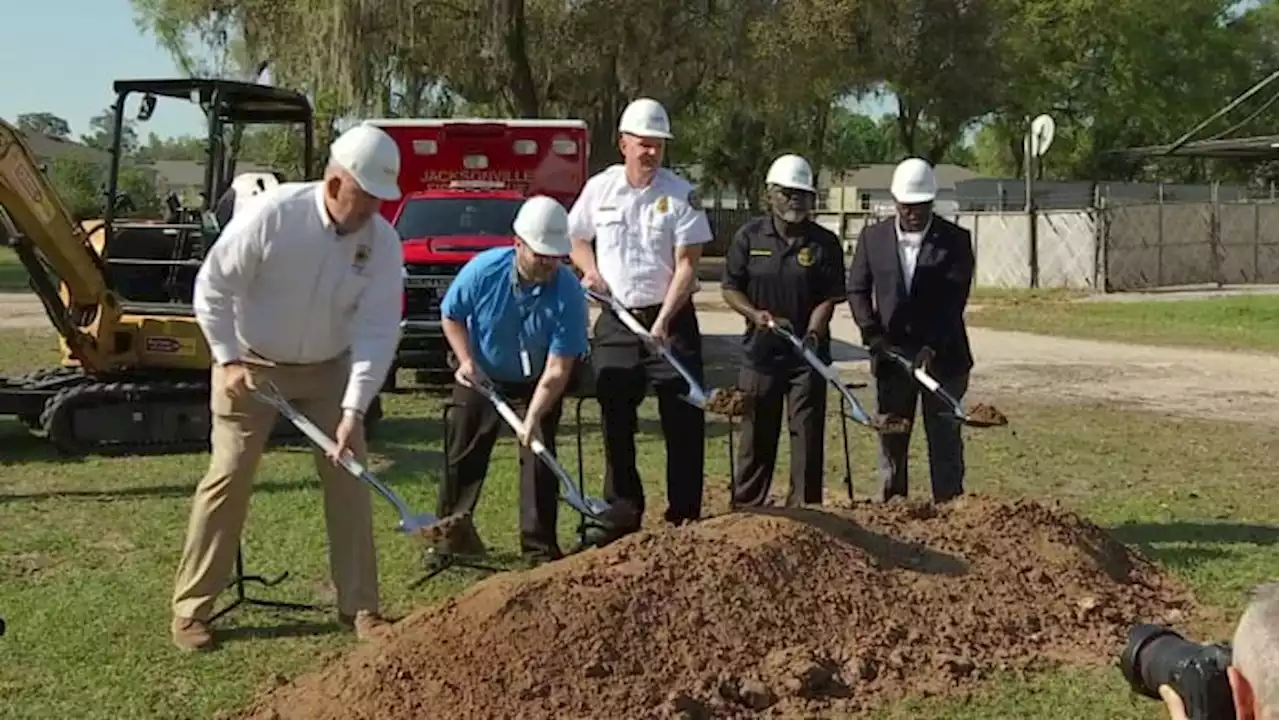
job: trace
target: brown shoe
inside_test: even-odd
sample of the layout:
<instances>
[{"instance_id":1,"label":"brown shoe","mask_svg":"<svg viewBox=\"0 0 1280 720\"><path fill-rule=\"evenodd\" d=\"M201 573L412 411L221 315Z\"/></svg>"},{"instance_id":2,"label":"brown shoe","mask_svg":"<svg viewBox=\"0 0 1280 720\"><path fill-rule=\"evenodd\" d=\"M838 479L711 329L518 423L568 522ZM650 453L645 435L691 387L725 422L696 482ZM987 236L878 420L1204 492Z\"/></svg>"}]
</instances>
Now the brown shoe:
<instances>
[{"instance_id":1,"label":"brown shoe","mask_svg":"<svg viewBox=\"0 0 1280 720\"><path fill-rule=\"evenodd\" d=\"M339 614L339 620L341 624L349 628L353 628L358 639L362 641L382 638L390 631L392 624L376 612L365 610L359 610L354 617L344 614Z\"/></svg>"},{"instance_id":2,"label":"brown shoe","mask_svg":"<svg viewBox=\"0 0 1280 720\"><path fill-rule=\"evenodd\" d=\"M213 648L214 639L206 621L191 618L173 617L171 625L171 632L173 643L180 649L190 651L203 651Z\"/></svg>"}]
</instances>

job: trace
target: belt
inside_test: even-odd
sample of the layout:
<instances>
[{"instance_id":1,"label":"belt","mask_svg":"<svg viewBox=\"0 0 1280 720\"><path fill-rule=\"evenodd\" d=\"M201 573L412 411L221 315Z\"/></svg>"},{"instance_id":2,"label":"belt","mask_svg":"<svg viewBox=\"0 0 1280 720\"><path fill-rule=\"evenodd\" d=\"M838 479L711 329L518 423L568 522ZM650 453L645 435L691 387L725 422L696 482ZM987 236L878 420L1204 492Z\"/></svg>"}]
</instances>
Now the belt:
<instances>
[{"instance_id":1,"label":"belt","mask_svg":"<svg viewBox=\"0 0 1280 720\"><path fill-rule=\"evenodd\" d=\"M250 357L246 358L251 364L259 364L267 366L298 367L303 367L321 365L335 361L349 353L349 349L345 349L337 355L327 359L313 362L288 362L276 360L268 357L249 347L247 353ZM260 362L254 363L255 360Z\"/></svg>"}]
</instances>

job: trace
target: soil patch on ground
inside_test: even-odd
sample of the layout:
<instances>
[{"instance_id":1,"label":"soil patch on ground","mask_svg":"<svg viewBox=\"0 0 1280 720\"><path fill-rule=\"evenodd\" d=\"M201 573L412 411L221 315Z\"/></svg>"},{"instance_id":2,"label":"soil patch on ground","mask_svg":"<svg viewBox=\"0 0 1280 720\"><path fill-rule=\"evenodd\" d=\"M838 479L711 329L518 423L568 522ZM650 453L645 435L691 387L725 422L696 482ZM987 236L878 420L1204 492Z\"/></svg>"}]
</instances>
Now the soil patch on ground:
<instances>
[{"instance_id":1,"label":"soil patch on ground","mask_svg":"<svg viewBox=\"0 0 1280 720\"><path fill-rule=\"evenodd\" d=\"M602 549L591 550L533 570L490 577L454 598L401 620L392 636L265 693L238 717L256 720L471 718L640 718L847 717L871 713L878 704L908 695L959 693L996 670L1033 671L1061 663L1112 664L1133 622L1158 621L1193 610L1188 591L1091 523L1044 505L968 496L941 507L914 502L859 503L850 508L769 509L724 515L686 526L642 531Z\"/></svg>"}]
</instances>

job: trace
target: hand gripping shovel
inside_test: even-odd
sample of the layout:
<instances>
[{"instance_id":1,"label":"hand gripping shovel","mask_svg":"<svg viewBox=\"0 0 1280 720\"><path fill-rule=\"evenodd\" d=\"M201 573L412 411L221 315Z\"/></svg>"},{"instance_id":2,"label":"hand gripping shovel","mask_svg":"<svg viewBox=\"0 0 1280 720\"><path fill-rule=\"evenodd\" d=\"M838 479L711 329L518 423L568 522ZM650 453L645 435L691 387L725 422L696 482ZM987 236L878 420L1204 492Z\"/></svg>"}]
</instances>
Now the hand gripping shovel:
<instances>
[{"instance_id":1,"label":"hand gripping shovel","mask_svg":"<svg viewBox=\"0 0 1280 720\"><path fill-rule=\"evenodd\" d=\"M846 384L842 382L836 370L825 363L810 349L804 345L803 341L792 332L774 321L770 321L770 328L791 343L796 351L826 380L840 391L850 408L849 417L860 424L878 431L883 430L882 424L870 416L864 409Z\"/></svg>"},{"instance_id":2,"label":"hand gripping shovel","mask_svg":"<svg viewBox=\"0 0 1280 720\"><path fill-rule=\"evenodd\" d=\"M570 476L541 441L535 438L529 447L537 457L552 470L559 480L561 488L561 497L565 503L585 516L609 526L614 522L609 516L610 505L603 500L582 495L578 490ZM504 420L517 432L524 424L508 403L490 385L483 383L473 383L474 388L488 399L495 407Z\"/></svg>"},{"instance_id":3,"label":"hand gripping shovel","mask_svg":"<svg viewBox=\"0 0 1280 720\"><path fill-rule=\"evenodd\" d=\"M682 400L700 409L731 416L742 415L744 411L745 399L741 392L718 389L712 389L709 393L702 388L692 375L674 356L667 347L657 341L615 297L603 295L588 288L586 292L589 297L608 306L623 323L644 342L654 349L682 376L689 388L687 394L680 396Z\"/></svg>"},{"instance_id":4,"label":"hand gripping shovel","mask_svg":"<svg viewBox=\"0 0 1280 720\"><path fill-rule=\"evenodd\" d=\"M378 480L367 468L350 456L344 455L339 460L340 464L351 474L371 487L394 507L400 516L398 530L407 535L416 535L439 523L439 519L430 513L415 514L397 494ZM304 415L287 402L273 383L267 381L252 391L255 396L274 407L326 453L332 455L338 445Z\"/></svg>"},{"instance_id":5,"label":"hand gripping shovel","mask_svg":"<svg viewBox=\"0 0 1280 720\"><path fill-rule=\"evenodd\" d=\"M950 407L953 417L958 421L968 426L982 428L1008 425L1008 419L993 406L980 404L975 406L972 412L967 412L958 400L943 388L940 383L922 368L917 366L910 360L894 350L885 350L884 353L911 374L924 387Z\"/></svg>"}]
</instances>

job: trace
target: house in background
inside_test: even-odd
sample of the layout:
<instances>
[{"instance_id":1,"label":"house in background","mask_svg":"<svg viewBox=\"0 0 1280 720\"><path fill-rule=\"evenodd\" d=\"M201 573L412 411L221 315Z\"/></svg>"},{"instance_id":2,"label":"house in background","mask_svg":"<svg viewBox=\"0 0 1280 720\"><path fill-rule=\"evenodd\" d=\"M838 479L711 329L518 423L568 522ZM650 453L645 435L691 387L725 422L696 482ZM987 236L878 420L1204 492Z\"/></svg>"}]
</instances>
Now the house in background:
<instances>
[{"instance_id":1,"label":"house in background","mask_svg":"<svg viewBox=\"0 0 1280 720\"><path fill-rule=\"evenodd\" d=\"M819 210L840 213L864 213L874 215L886 215L893 212L894 202L889 189L896 164L884 163L841 172L821 171L819 175ZM938 185L938 193L934 208L941 214L953 214L960 208L957 196L957 183L981 177L977 173L961 166L946 163L935 166Z\"/></svg>"},{"instance_id":2,"label":"house in background","mask_svg":"<svg viewBox=\"0 0 1280 720\"><path fill-rule=\"evenodd\" d=\"M42 134L22 131L25 141L31 150L39 164L46 165L58 157L69 156L80 158L105 166L109 163L110 153L67 139L59 138Z\"/></svg>"}]
</instances>

